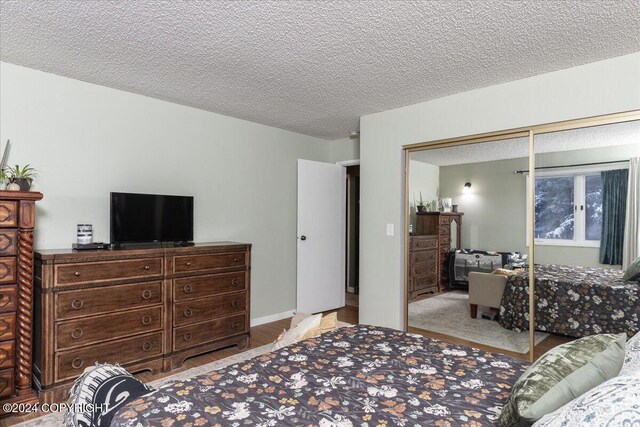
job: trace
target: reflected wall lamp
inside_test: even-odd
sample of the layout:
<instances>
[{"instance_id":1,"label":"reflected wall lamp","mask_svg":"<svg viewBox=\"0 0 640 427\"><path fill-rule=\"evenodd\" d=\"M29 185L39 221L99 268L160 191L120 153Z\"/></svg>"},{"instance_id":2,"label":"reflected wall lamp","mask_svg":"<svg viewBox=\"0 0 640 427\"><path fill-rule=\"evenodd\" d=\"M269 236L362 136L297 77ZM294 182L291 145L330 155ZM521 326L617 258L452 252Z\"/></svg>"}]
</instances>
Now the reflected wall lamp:
<instances>
[{"instance_id":1,"label":"reflected wall lamp","mask_svg":"<svg viewBox=\"0 0 640 427\"><path fill-rule=\"evenodd\" d=\"M469 192L472 185L470 182L466 182L464 185L463 193L464 191L464 193L468 193Z\"/></svg>"}]
</instances>

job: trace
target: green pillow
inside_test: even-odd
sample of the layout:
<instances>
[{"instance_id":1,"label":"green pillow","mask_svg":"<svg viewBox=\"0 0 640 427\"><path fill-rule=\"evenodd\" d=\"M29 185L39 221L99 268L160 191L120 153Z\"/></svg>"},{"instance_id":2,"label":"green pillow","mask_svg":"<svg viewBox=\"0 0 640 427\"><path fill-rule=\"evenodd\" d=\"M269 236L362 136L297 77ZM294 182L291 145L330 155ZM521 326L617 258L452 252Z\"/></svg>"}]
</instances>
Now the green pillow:
<instances>
[{"instance_id":1,"label":"green pillow","mask_svg":"<svg viewBox=\"0 0 640 427\"><path fill-rule=\"evenodd\" d=\"M623 279L623 280L628 281L640 281L640 257L638 257L627 269L624 274Z\"/></svg>"},{"instance_id":2,"label":"green pillow","mask_svg":"<svg viewBox=\"0 0 640 427\"><path fill-rule=\"evenodd\" d=\"M556 347L546 353L526 370L513 386L512 393L504 407L498 421L500 426L530 426L543 416L554 411L593 388L618 375L622 367L625 352L626 334L605 334L588 336Z\"/></svg>"}]
</instances>

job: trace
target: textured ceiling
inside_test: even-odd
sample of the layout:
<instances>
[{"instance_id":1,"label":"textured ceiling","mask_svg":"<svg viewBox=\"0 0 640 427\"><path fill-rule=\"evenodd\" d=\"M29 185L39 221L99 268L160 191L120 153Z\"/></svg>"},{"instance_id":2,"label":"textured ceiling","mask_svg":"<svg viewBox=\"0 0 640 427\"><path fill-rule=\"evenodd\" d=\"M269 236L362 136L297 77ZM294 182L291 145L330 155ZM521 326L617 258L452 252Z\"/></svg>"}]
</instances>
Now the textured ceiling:
<instances>
[{"instance_id":1,"label":"textured ceiling","mask_svg":"<svg viewBox=\"0 0 640 427\"><path fill-rule=\"evenodd\" d=\"M0 59L8 62L303 133L328 139L345 138L350 130L358 129L359 116L465 91L639 51L640 3L636 0L598 1L322 1L71 1L0 0Z\"/></svg>"},{"instance_id":2,"label":"textured ceiling","mask_svg":"<svg viewBox=\"0 0 640 427\"><path fill-rule=\"evenodd\" d=\"M637 145L640 153L640 121L608 125L537 135L535 139L535 153L539 154L544 153L569 151L623 145ZM516 158L529 157L529 145L528 138L516 138L506 140L446 148L419 151L411 153L411 160L414 160L439 166L446 166Z\"/></svg>"}]
</instances>

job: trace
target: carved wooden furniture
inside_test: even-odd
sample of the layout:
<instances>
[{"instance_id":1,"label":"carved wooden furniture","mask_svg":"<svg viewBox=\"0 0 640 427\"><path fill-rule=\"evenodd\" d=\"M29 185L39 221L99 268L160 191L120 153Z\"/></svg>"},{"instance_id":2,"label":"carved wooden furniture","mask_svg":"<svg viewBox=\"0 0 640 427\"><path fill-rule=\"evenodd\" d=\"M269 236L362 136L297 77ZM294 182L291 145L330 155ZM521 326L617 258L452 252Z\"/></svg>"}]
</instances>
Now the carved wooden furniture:
<instances>
[{"instance_id":1,"label":"carved wooden furniture","mask_svg":"<svg viewBox=\"0 0 640 427\"><path fill-rule=\"evenodd\" d=\"M32 385L32 342L33 320L33 271L34 267L33 238L35 222L35 202L42 198L42 194L37 192L0 191L0 402L5 403L32 403L38 400ZM4 415L5 411L0 409L0 415Z\"/></svg>"},{"instance_id":2,"label":"carved wooden furniture","mask_svg":"<svg viewBox=\"0 0 640 427\"><path fill-rule=\"evenodd\" d=\"M45 402L60 401L72 383L86 368L97 363L118 363L132 372L147 370L158 372L179 367L186 358L231 345L246 347L249 341L250 245L230 242L222 242L183 247L89 251L36 251L36 309L41 315L36 324L34 367L35 380Z\"/></svg>"},{"instance_id":3,"label":"carved wooden furniture","mask_svg":"<svg viewBox=\"0 0 640 427\"><path fill-rule=\"evenodd\" d=\"M433 267L433 272L436 276L436 281L439 292L448 289L448 273L447 262L452 242L451 229L454 228L456 233L455 247L460 249L462 234L462 219L463 213L459 212L418 212L416 215L416 237L427 236L436 239L436 261Z\"/></svg>"},{"instance_id":4,"label":"carved wooden furniture","mask_svg":"<svg viewBox=\"0 0 640 427\"><path fill-rule=\"evenodd\" d=\"M436 236L413 236L410 238L409 261L409 272L408 281L409 301L413 301L418 295L429 292L438 292L438 281L436 272L438 240Z\"/></svg>"}]
</instances>

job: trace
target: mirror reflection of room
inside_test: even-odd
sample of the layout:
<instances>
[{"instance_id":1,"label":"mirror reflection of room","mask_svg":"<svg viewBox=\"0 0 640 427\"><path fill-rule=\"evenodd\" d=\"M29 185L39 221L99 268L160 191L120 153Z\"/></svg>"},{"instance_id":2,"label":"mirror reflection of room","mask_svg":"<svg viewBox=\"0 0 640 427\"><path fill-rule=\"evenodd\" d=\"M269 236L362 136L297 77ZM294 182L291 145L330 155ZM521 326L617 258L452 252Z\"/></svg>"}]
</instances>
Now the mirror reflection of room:
<instances>
[{"instance_id":1,"label":"mirror reflection of room","mask_svg":"<svg viewBox=\"0 0 640 427\"><path fill-rule=\"evenodd\" d=\"M529 141L526 137L411 152L408 183L410 233L407 288L409 329L416 333L512 355L526 359L530 349L528 331L505 329L499 322L501 302L508 276L519 270L523 272L528 265L526 240L526 176L514 174L514 170L527 168L528 163Z\"/></svg>"},{"instance_id":2,"label":"mirror reflection of room","mask_svg":"<svg viewBox=\"0 0 640 427\"><path fill-rule=\"evenodd\" d=\"M608 333L632 336L640 330L640 288L637 281L625 280L625 270L639 256L640 236L638 225L640 184L638 166L640 155L640 122L629 122L535 135L536 163L535 194L535 320L536 330L550 335L548 348L561 342L590 335ZM523 276L521 281L516 282L505 291L501 324L516 330L528 329L528 319L520 314L523 306L528 306L528 280Z\"/></svg>"}]
</instances>

